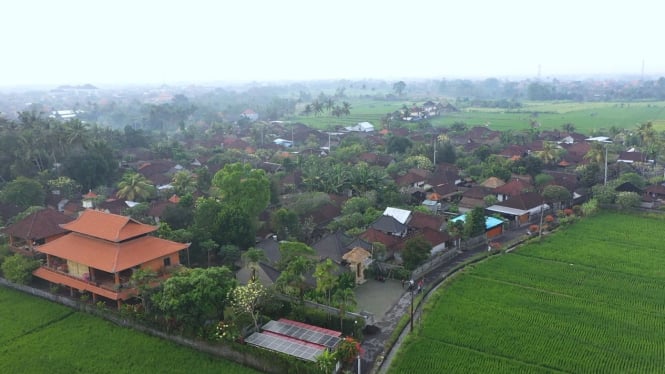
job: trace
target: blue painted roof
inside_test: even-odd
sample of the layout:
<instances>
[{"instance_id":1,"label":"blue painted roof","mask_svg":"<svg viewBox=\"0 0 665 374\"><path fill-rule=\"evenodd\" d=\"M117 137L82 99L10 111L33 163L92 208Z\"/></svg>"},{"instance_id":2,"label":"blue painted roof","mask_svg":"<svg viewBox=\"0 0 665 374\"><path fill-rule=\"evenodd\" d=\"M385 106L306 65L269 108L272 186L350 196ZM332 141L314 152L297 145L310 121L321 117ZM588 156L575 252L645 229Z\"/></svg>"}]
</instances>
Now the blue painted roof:
<instances>
[{"instance_id":1,"label":"blue painted roof","mask_svg":"<svg viewBox=\"0 0 665 374\"><path fill-rule=\"evenodd\" d=\"M485 219L486 230L488 230L497 226L502 225L503 221L497 218L489 216L486 216ZM451 219L451 223L452 222L460 221L465 222L466 216L466 214L464 214Z\"/></svg>"}]
</instances>

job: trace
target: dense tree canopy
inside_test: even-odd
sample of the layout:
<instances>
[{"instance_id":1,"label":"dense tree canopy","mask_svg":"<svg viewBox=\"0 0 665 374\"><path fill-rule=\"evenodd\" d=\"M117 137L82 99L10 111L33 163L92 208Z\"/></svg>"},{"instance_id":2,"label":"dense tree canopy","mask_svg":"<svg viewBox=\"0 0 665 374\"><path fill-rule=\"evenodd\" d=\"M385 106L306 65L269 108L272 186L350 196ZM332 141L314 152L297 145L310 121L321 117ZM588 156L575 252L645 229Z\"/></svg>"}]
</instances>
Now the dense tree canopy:
<instances>
[{"instance_id":1,"label":"dense tree canopy","mask_svg":"<svg viewBox=\"0 0 665 374\"><path fill-rule=\"evenodd\" d=\"M36 180L24 177L19 177L14 180L6 184L0 192L0 201L17 205L20 208L25 209L31 206L43 206L45 201L45 192L41 184Z\"/></svg>"},{"instance_id":2,"label":"dense tree canopy","mask_svg":"<svg viewBox=\"0 0 665 374\"><path fill-rule=\"evenodd\" d=\"M176 273L164 282L161 290L153 296L154 304L163 312L166 317L175 319L183 324L183 328L199 331L207 321L216 321L223 317L224 308L227 304L229 292L237 285L234 274L227 267L212 267L205 269L201 268L191 269L185 269Z\"/></svg>"},{"instance_id":3,"label":"dense tree canopy","mask_svg":"<svg viewBox=\"0 0 665 374\"><path fill-rule=\"evenodd\" d=\"M226 204L231 204L237 206L248 213L248 215L255 217L263 210L267 207L270 200L270 181L263 170L259 169L253 169L251 165L242 163L233 163L226 166L215 174L212 181L213 186L217 189L217 193Z\"/></svg>"}]
</instances>

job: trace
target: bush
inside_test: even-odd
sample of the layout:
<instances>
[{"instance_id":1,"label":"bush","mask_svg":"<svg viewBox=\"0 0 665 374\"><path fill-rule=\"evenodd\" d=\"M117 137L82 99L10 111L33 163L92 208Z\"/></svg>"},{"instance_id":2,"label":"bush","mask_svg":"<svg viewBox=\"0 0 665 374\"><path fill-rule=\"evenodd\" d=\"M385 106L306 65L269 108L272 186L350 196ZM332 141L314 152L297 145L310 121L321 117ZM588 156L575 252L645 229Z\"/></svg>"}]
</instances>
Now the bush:
<instances>
[{"instance_id":1,"label":"bush","mask_svg":"<svg viewBox=\"0 0 665 374\"><path fill-rule=\"evenodd\" d=\"M18 254L6 258L1 267L4 277L12 282L20 284L28 284L32 279L32 271L39 267L39 262L28 258Z\"/></svg>"}]
</instances>

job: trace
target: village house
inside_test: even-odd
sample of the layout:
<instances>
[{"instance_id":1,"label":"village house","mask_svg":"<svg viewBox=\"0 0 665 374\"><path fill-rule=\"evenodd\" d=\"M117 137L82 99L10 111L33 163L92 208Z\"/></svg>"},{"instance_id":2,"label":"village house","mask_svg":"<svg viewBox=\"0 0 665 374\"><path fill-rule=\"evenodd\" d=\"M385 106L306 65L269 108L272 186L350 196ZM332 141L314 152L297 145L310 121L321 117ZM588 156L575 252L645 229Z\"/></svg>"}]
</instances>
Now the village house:
<instances>
[{"instance_id":1,"label":"village house","mask_svg":"<svg viewBox=\"0 0 665 374\"><path fill-rule=\"evenodd\" d=\"M90 292L94 301L100 298L116 301L118 308L125 301L137 295L137 290L128 283L135 269L154 270L159 276L165 276L180 263L179 253L188 248L189 244L179 243L151 236L159 227L143 224L130 218L94 210L84 210L76 220L60 225L61 229L66 230L67 234L37 247L36 250L46 256L46 262L33 272L34 276L50 282L68 287L72 296L76 290L81 293Z\"/></svg>"}]
</instances>

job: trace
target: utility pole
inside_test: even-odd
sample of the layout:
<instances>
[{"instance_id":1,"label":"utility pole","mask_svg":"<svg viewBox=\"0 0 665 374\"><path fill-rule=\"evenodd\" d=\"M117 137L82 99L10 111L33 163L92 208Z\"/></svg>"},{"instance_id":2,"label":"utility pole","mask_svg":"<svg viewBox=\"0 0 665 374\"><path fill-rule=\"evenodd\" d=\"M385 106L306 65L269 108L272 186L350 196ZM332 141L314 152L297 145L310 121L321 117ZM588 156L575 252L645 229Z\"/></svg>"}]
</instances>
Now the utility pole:
<instances>
[{"instance_id":1,"label":"utility pole","mask_svg":"<svg viewBox=\"0 0 665 374\"><path fill-rule=\"evenodd\" d=\"M413 285L411 285L411 291L410 289L411 295L411 299L410 318L410 332L413 332L413 328L414 310L414 298Z\"/></svg>"},{"instance_id":2,"label":"utility pole","mask_svg":"<svg viewBox=\"0 0 665 374\"><path fill-rule=\"evenodd\" d=\"M608 154L607 143L605 143L605 154L604 161L605 165L604 174L604 186L606 186L607 180L607 175L608 159L607 161Z\"/></svg>"},{"instance_id":3,"label":"utility pole","mask_svg":"<svg viewBox=\"0 0 665 374\"><path fill-rule=\"evenodd\" d=\"M436 162L437 144L437 138L435 135L434 139L433 154L433 163L436 168Z\"/></svg>"}]
</instances>

